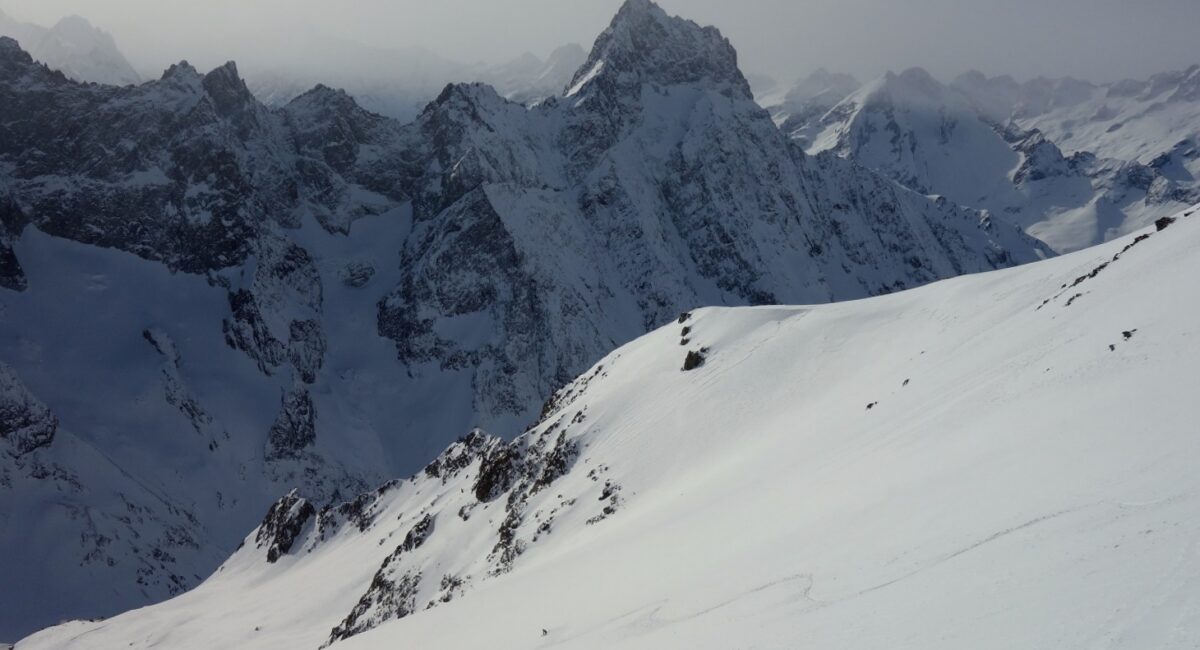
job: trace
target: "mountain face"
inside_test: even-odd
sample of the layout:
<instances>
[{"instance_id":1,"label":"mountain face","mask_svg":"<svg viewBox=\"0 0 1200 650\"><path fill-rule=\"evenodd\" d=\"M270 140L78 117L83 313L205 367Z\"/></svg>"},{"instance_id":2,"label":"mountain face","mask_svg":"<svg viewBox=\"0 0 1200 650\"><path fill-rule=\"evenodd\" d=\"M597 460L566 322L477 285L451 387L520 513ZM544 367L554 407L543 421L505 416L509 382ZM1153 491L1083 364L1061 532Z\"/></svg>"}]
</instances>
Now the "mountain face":
<instances>
[{"instance_id":1,"label":"mountain face","mask_svg":"<svg viewBox=\"0 0 1200 650\"><path fill-rule=\"evenodd\" d=\"M1019 224L1061 252L1083 248L1132 231L1200 199L1200 188L1190 174L1171 173L1171 165L1105 157L1089 151L1064 152L1052 134L1040 130L1036 122L999 118L1007 112L1039 114L1078 104L1090 86L1064 81L1054 84L1042 81L1019 85L1006 77L990 81L980 75L964 75L952 88L942 84L921 69L910 69L898 75L891 73L859 89L828 110L797 114L782 122L782 127L811 153L830 151L877 171L920 193L944 195L959 204L987 210Z\"/></svg>"},{"instance_id":2,"label":"mountain face","mask_svg":"<svg viewBox=\"0 0 1200 650\"><path fill-rule=\"evenodd\" d=\"M94 27L84 19L78 16L65 17L48 30L40 26L18 22L0 12L0 35L15 39L37 60L77 81L116 85L136 84L141 81L140 77L123 55L110 35Z\"/></svg>"},{"instance_id":3,"label":"mountain face","mask_svg":"<svg viewBox=\"0 0 1200 650\"><path fill-rule=\"evenodd\" d=\"M0 39L0 356L5 365L5 398L24 419L12 454L0 458L3 572L23 578L22 609L0 612L0 634L11 637L67 616L105 615L174 595L208 573L277 496L296 488L295 500L275 512L285 535L266 535L283 555L297 518L394 476L407 474L474 426L508 440L536 418L542 399L614 348L700 304L816 303L882 294L961 274L1011 266L1053 254L1014 227L943 199L929 200L835 155L808 156L789 142L752 98L733 49L717 30L668 16L650 2L630 0L599 39L563 97L523 107L482 84L450 85L408 126L363 110L346 93L321 86L274 110L257 101L232 63L204 74L181 62L155 81L134 87L82 85L36 63L11 40ZM542 472L571 455L548 440ZM346 629L377 617L369 602ZM498 454L509 443L475 441Z\"/></svg>"},{"instance_id":4,"label":"mountain face","mask_svg":"<svg viewBox=\"0 0 1200 650\"><path fill-rule=\"evenodd\" d=\"M1192 549L1200 529L1194 417L1187 403L1200 350L1196 301L1184 300L1200 267L1200 205L1134 235L1085 251L1011 270L959 278L892 295L833 305L696 310L618 349L554 394L533 426L510 443L473 430L407 480L388 482L343 504L321 507L292 492L277 501L232 557L200 587L170 601L101 622L70 622L25 639L19 650L107 647L390 648L398 644L445 647L689 648L792 647L801 638L820 647L850 647L879 641L902 648L1039 647L1101 634L1115 648L1188 647L1200 640L1193 584L1200 574ZM699 562L722 570L696 571Z\"/></svg>"}]
</instances>

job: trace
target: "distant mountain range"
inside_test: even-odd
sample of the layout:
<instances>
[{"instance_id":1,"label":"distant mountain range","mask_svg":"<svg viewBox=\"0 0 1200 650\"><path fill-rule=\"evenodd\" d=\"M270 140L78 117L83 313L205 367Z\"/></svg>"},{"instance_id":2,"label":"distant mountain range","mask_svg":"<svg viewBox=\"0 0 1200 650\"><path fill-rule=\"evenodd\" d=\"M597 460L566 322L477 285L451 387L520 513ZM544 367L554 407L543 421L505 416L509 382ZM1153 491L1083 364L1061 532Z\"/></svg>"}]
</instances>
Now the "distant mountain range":
<instances>
[{"instance_id":1,"label":"distant mountain range","mask_svg":"<svg viewBox=\"0 0 1200 650\"><path fill-rule=\"evenodd\" d=\"M1038 79L1020 84L1008 77L988 78L978 73L966 73L947 86L919 68L888 75L860 87L853 78L820 71L799 84L771 110L782 129L811 153L832 151L878 171L919 192L946 196L960 204L988 210L1020 224L1059 251L1075 250L1121 236L1200 199L1200 72L1200 65L1181 72L1162 74L1147 80L1098 85L1071 79Z\"/></svg>"},{"instance_id":2,"label":"distant mountain range","mask_svg":"<svg viewBox=\"0 0 1200 650\"><path fill-rule=\"evenodd\" d=\"M0 11L0 36L6 36L14 39L38 61L60 71L73 80L113 85L125 85L141 83L141 78L119 50L113 38L108 34L94 27L84 18L77 16L69 16L62 19L52 27L47 28L32 24L18 22Z\"/></svg>"},{"instance_id":3,"label":"distant mountain range","mask_svg":"<svg viewBox=\"0 0 1200 650\"><path fill-rule=\"evenodd\" d=\"M269 57L259 56L245 71L248 86L258 99L270 106L282 106L320 83L347 91L365 109L405 122L411 121L450 83L483 82L493 86L502 97L520 103L532 103L563 92L568 81L588 54L578 45L566 45L555 50L544 60L529 52L509 62L493 66L460 64L420 48L391 49L373 48L355 43L313 36L305 41L305 47L294 52L286 48L272 52Z\"/></svg>"}]
</instances>

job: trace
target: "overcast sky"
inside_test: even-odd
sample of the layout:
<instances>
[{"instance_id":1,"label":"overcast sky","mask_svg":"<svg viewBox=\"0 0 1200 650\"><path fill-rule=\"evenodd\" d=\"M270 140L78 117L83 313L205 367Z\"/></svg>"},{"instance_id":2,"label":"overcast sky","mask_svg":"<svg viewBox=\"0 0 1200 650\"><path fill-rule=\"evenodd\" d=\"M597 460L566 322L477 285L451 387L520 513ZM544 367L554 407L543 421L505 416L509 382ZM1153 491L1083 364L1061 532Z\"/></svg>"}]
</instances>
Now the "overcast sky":
<instances>
[{"instance_id":1,"label":"overcast sky","mask_svg":"<svg viewBox=\"0 0 1200 650\"><path fill-rule=\"evenodd\" d=\"M661 0L666 10L721 29L739 49L744 70L772 74L784 82L822 66L868 78L886 70L918 65L945 79L971 67L993 74L1010 73L1018 77L1073 75L1103 81L1200 63L1200 0ZM76 12L111 33L136 66L150 72L185 57L203 68L246 54L252 45L314 32L384 47L421 47L462 62L507 60L527 50L543 56L561 43L577 42L588 48L622 0L201 0L0 0L0 9L20 19L45 24Z\"/></svg>"}]
</instances>

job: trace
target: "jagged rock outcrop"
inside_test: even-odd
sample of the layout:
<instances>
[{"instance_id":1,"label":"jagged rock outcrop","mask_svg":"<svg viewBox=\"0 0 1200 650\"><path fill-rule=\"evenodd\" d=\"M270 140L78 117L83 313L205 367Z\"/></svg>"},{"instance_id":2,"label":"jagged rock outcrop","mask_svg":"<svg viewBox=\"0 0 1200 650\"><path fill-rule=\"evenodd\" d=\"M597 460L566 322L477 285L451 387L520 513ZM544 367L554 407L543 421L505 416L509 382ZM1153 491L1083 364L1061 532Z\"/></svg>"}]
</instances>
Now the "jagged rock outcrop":
<instances>
[{"instance_id":1,"label":"jagged rock outcrop","mask_svg":"<svg viewBox=\"0 0 1200 650\"><path fill-rule=\"evenodd\" d=\"M32 395L9 366L0 362L0 436L5 446L5 452L10 456L18 459L52 443L58 426L58 419L45 405Z\"/></svg>"},{"instance_id":2,"label":"jagged rock outcrop","mask_svg":"<svg viewBox=\"0 0 1200 650\"><path fill-rule=\"evenodd\" d=\"M312 504L301 497L294 490L274 504L256 531L255 540L258 548L265 548L268 562L275 563L280 557L289 553L294 543L301 533L305 524L315 516L316 511Z\"/></svg>"},{"instance_id":3,"label":"jagged rock outcrop","mask_svg":"<svg viewBox=\"0 0 1200 650\"><path fill-rule=\"evenodd\" d=\"M301 387L284 394L279 415L269 433L267 455L271 458L294 457L313 444L316 438L316 415L311 396L308 391Z\"/></svg>"},{"instance_id":4,"label":"jagged rock outcrop","mask_svg":"<svg viewBox=\"0 0 1200 650\"><path fill-rule=\"evenodd\" d=\"M441 496L421 510L402 540L384 560L360 599L343 621L331 631L326 646L392 621L451 600L475 582L508 572L523 553L544 536L551 535L556 517L577 515L578 520L595 511L588 524L597 523L616 513L622 502L619 484L606 480L595 503L559 494L541 494L576 468L582 446L578 435L586 418L583 411L568 411L569 401L563 398L540 424L510 444L475 430L448 448L420 474L398 485L395 481L338 508L321 513L317 528L321 535L310 537L305 548L312 551L329 537L345 534L329 521L354 522L359 534L391 525L377 516L424 485ZM469 559L463 570L434 577L433 568L442 569L454 551L454 535L461 535L464 543L487 550L483 556ZM479 531L484 522L471 519L475 509L488 510L501 519L498 529ZM586 492L593 492L607 468L594 468L582 482ZM578 395L588 384L577 381L564 390ZM346 517L346 509L360 515Z\"/></svg>"}]
</instances>

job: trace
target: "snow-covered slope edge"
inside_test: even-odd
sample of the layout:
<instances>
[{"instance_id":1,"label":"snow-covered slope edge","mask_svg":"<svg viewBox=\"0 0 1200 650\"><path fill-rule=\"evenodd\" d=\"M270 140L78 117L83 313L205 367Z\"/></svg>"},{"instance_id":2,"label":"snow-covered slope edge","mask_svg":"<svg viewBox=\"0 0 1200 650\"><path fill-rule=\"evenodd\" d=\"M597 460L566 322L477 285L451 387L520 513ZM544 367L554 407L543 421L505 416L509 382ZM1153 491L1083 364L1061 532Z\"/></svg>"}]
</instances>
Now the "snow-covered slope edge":
<instances>
[{"instance_id":1,"label":"snow-covered slope edge","mask_svg":"<svg viewBox=\"0 0 1200 650\"><path fill-rule=\"evenodd\" d=\"M1108 647L1193 647L1200 637L1199 479L1192 466L1200 447L1189 399L1200 354L1200 322L1192 279L1200 271L1198 206L1133 236L1071 255L1011 270L953 279L902 293L829 306L701 309L618 350L550 399L540 423L510 445L475 431L412 479L390 483L339 508L318 512L294 495L283 498L237 553L201 587L172 601L101 622L76 622L50 629L19 643L18 648L164 647L427 647L709 648L786 646L802 639L817 647L1055 647L1104 640Z\"/></svg>"}]
</instances>

